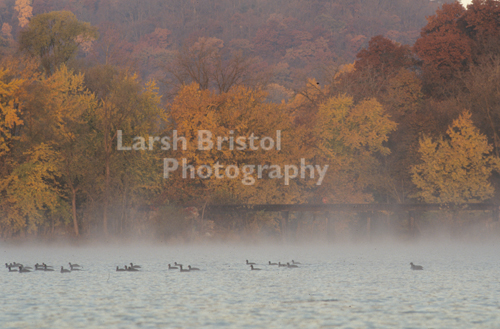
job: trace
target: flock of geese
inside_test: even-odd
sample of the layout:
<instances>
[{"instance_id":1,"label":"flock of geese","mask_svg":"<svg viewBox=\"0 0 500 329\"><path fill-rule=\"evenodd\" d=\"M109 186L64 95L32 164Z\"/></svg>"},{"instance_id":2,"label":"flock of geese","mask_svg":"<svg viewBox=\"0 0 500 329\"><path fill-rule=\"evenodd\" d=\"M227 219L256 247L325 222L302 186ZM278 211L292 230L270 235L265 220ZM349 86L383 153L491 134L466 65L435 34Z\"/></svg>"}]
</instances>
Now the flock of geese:
<instances>
[{"instance_id":1,"label":"flock of geese","mask_svg":"<svg viewBox=\"0 0 500 329\"><path fill-rule=\"evenodd\" d=\"M183 268L183 265L176 262L174 263L175 267L170 264L168 264L168 268L169 270L173 270L180 269L180 272L184 272L197 271L201 269L195 267L191 267L189 264L187 269ZM129 271L132 272L140 271L141 267L140 265L135 265L132 263L130 263L130 266L125 265L123 269L118 266L116 267L116 271L119 272Z\"/></svg>"},{"instance_id":2,"label":"flock of geese","mask_svg":"<svg viewBox=\"0 0 500 329\"><path fill-rule=\"evenodd\" d=\"M8 268L9 272L16 272L23 273L32 272L33 268L24 265L20 263L13 262L9 264L5 263L6 268ZM174 262L174 266L168 263L168 270L178 270L182 272L198 271L201 269L188 265L188 267L183 269L183 265L176 262ZM141 266L130 263L130 266L126 265L121 269L118 265L116 268L116 272L136 272L141 270ZM291 268L298 268L301 263L293 261L292 259L291 263L282 264L281 262L275 263L270 261L265 265ZM62 265L60 271L62 273L69 273L73 271L81 271L81 266L77 264L68 263L70 269L65 269ZM36 263L34 267L34 271L54 271L53 266L50 266L44 263L40 264ZM257 263L246 261L246 265L250 265L250 270L260 270L262 269L253 266ZM412 270L423 270L423 267L419 265L414 265L412 261L410 264Z\"/></svg>"},{"instance_id":3,"label":"flock of geese","mask_svg":"<svg viewBox=\"0 0 500 329\"><path fill-rule=\"evenodd\" d=\"M275 263L269 261L267 265L282 267L293 268L298 268L301 263L299 262L295 262L293 259L291 264L287 262L286 264L281 264L281 262ZM250 269L253 270L262 270L259 268L257 268L253 266L257 264L256 263L250 262L247 259L246 261L246 265L250 265Z\"/></svg>"},{"instance_id":4,"label":"flock of geese","mask_svg":"<svg viewBox=\"0 0 500 329\"><path fill-rule=\"evenodd\" d=\"M23 264L15 262L9 264L5 263L6 268L8 268L9 272L14 272L25 273L32 272L33 268L28 266L24 266ZM37 271L46 271L50 272L54 271L54 270L53 266L50 266L44 263L40 264L36 263L34 266L34 270ZM62 273L69 273L73 271L80 271L82 267L78 264L76 264L68 263L70 268L71 269L65 269L62 265L60 271Z\"/></svg>"}]
</instances>

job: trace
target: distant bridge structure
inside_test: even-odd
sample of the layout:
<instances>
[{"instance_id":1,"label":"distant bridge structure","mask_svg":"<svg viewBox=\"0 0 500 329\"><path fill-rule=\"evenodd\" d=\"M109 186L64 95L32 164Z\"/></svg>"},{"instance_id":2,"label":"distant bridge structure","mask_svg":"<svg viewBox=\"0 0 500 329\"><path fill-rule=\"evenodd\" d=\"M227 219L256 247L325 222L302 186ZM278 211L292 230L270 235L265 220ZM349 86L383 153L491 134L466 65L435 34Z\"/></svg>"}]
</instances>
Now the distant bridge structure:
<instances>
[{"instance_id":1,"label":"distant bridge structure","mask_svg":"<svg viewBox=\"0 0 500 329\"><path fill-rule=\"evenodd\" d=\"M319 213L323 213L327 222L330 213L341 212L364 214L367 221L366 225L368 234L371 230L371 218L377 213L385 212L400 213L407 213L409 231L412 236L415 232L415 222L416 214L431 211L451 212L457 214L463 211L488 211L493 221L499 221L500 205L491 203L475 203L453 204L426 204L422 203L402 204L376 203L370 204L208 204L203 207L203 217L207 217L211 215L229 213L270 212L278 212L282 214L282 220L281 225L282 231L287 231L289 222L289 216L291 212L312 212L314 217Z\"/></svg>"}]
</instances>

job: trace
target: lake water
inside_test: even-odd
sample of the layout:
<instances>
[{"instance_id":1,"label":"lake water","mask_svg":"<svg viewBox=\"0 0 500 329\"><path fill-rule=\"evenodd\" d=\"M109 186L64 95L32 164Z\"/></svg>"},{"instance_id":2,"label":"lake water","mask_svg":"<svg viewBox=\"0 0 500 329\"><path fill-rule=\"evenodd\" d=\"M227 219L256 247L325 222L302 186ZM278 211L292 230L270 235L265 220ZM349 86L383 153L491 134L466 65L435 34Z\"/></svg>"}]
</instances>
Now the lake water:
<instances>
[{"instance_id":1,"label":"lake water","mask_svg":"<svg viewBox=\"0 0 500 329\"><path fill-rule=\"evenodd\" d=\"M179 246L61 247L17 247L1 244L0 248L2 264L16 261L30 266L44 262L55 267L55 272L9 273L5 267L1 272L0 328L191 328L202 327L269 328L295 327L299 328L500 328L500 243L478 244L422 244L312 245L289 246L281 245L252 246L232 245L204 246ZM186 273L166 269L175 262L198 267L202 270ZM293 259L302 263L299 268L281 268L265 265L269 261L289 262ZM68 267L68 262L83 264L83 271L61 274L60 265ZM142 266L141 272L115 272L116 266L122 267L131 262ZM257 263L261 271L251 271L245 263L246 259ZM424 266L424 271L411 271L409 262Z\"/></svg>"}]
</instances>

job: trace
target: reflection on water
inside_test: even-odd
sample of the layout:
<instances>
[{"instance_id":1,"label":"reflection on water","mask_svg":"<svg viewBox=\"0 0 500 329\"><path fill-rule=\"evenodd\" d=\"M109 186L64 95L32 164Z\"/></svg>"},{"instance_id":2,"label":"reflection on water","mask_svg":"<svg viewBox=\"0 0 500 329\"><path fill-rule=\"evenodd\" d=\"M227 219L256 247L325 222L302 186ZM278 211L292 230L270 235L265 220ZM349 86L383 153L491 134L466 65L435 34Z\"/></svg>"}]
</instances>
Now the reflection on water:
<instances>
[{"instance_id":1,"label":"reflection on water","mask_svg":"<svg viewBox=\"0 0 500 329\"><path fill-rule=\"evenodd\" d=\"M412 245L318 246L261 246L175 247L19 248L2 245L0 249L3 263L16 261L30 266L43 262L54 266L55 272L9 273L7 269L1 270L0 328L39 328L140 327L147 328L170 327L208 327L277 328L286 326L306 328L331 327L370 328L399 327L500 328L500 277L499 246L449 245L416 246ZM184 273L167 268L175 262L200 268L200 271ZM131 263L142 265L141 272L116 272L116 267ZM302 263L298 269L266 265L269 261L287 263L293 259ZM68 262L83 265L83 271L60 274L60 266L69 267ZM261 271L251 271L245 259L256 262ZM424 266L424 271L411 271L410 261Z\"/></svg>"}]
</instances>

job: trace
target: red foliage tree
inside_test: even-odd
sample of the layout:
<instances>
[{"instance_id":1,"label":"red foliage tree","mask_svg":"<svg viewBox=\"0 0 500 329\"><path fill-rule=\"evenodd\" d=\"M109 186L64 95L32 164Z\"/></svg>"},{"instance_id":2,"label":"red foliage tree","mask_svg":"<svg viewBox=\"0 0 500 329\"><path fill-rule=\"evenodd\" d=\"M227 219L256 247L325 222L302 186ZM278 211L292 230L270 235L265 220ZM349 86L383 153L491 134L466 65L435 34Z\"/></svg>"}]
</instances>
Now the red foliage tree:
<instances>
[{"instance_id":1,"label":"red foliage tree","mask_svg":"<svg viewBox=\"0 0 500 329\"><path fill-rule=\"evenodd\" d=\"M432 16L428 18L428 24L422 29L421 36L414 45L414 51L423 63L424 74L427 80L437 83L441 83L453 78L458 71L463 70L472 59L472 46L471 41L463 31L461 20L465 10L460 3L456 2L451 4L443 4L442 9L436 11L436 15Z\"/></svg>"},{"instance_id":2,"label":"red foliage tree","mask_svg":"<svg viewBox=\"0 0 500 329\"><path fill-rule=\"evenodd\" d=\"M406 68L412 65L411 52L408 46L398 44L380 35L379 35L372 38L369 42L368 48L362 49L357 55L357 59L355 63L355 67L356 71L372 70L376 73L387 77L396 74L402 68Z\"/></svg>"},{"instance_id":3,"label":"red foliage tree","mask_svg":"<svg viewBox=\"0 0 500 329\"><path fill-rule=\"evenodd\" d=\"M496 0L475 0L467 7L467 11L463 14L463 28L468 37L474 40L474 47L473 51L474 61L477 62L477 58L483 54L492 53L499 53L500 49L500 1Z\"/></svg>"}]
</instances>

